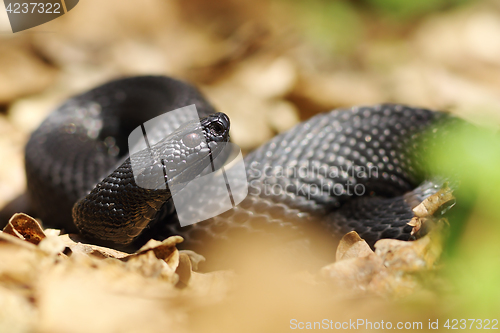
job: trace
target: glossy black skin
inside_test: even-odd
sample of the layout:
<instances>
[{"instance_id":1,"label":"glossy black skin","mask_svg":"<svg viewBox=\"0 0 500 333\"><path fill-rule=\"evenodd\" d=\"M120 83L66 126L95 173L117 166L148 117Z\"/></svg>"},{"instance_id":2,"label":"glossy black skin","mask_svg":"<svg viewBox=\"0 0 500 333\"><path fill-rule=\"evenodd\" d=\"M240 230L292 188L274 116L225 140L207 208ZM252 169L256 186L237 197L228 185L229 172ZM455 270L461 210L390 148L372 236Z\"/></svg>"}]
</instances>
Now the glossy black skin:
<instances>
[{"instance_id":1,"label":"glossy black skin","mask_svg":"<svg viewBox=\"0 0 500 333\"><path fill-rule=\"evenodd\" d=\"M271 140L245 157L249 190L249 196L237 207L210 220L182 228L178 224L168 191L146 192L134 186L126 158L126 139L131 130L148 120L167 111L195 103L200 115L207 116L216 112L191 85L165 77L134 77L109 83L69 100L48 117L32 136L26 148L26 168L30 198L33 206L46 225L62 228L69 232L79 231L96 240L108 241L116 245L128 244L137 237L143 242L152 237L160 239L176 233L185 237L187 247L205 242L209 239L230 239L233 234L250 233L301 235L313 225L337 236L355 229L372 245L379 238L410 239L411 228L407 224L413 215L411 209L414 203L437 191L439 184L428 182L418 188L423 179L420 173L423 147L439 134L438 125L453 119L443 113L393 104L337 110L318 115ZM124 207L135 213L120 211L121 218L109 218L109 204ZM177 119L168 125L176 128L186 120ZM199 203L198 209L218 203L209 201ZM377 172L364 175L357 169L373 170L374 166ZM112 195L96 195L105 190ZM125 194L128 199L113 199ZM72 206L81 199L74 209L71 217ZM365 190L358 196L361 186Z\"/></svg>"},{"instance_id":2,"label":"glossy black skin","mask_svg":"<svg viewBox=\"0 0 500 333\"><path fill-rule=\"evenodd\" d=\"M413 216L412 208L440 189L443 182L440 178L430 178L425 172L426 150L432 146L441 142L444 130L441 125L459 120L444 113L393 104L380 105L336 110L318 115L277 136L245 157L249 187L249 196L234 209L212 219L182 229L173 224L169 226L169 234L181 234L192 242L206 238L228 240L242 234L255 233L260 235L279 234L288 239L300 237L309 234L311 229L315 229L316 234L325 232L337 239L349 231L355 230L372 246L380 238L415 239L411 235L412 227L407 224ZM198 248L203 247L201 240Z\"/></svg>"},{"instance_id":3,"label":"glossy black skin","mask_svg":"<svg viewBox=\"0 0 500 333\"><path fill-rule=\"evenodd\" d=\"M199 115L205 117L216 112L195 88L183 82L168 77L138 77L122 79L108 83L68 100L47 117L37 130L31 136L25 148L25 164L27 179L28 194L34 214L42 219L45 225L62 229L75 234L78 230L72 220L72 207L80 199L84 197L103 179L109 175L123 163L128 154L128 136L136 127L157 116L180 107L195 104ZM164 124L166 129L173 130L189 119L178 118Z\"/></svg>"},{"instance_id":4,"label":"glossy black skin","mask_svg":"<svg viewBox=\"0 0 500 333\"><path fill-rule=\"evenodd\" d=\"M166 202L171 199L171 186L182 185L192 180L210 166L213 159L218 156L221 151L229 140L229 119L225 114L217 113L196 121L187 122L171 134L148 149L140 151L128 158L115 170L108 176L98 183L90 193L76 203L73 208L73 220L81 234L90 238L112 243L124 245L131 243L147 227L156 220ZM131 164L131 159L136 159L136 176ZM156 176L162 174L162 179Z\"/></svg>"}]
</instances>

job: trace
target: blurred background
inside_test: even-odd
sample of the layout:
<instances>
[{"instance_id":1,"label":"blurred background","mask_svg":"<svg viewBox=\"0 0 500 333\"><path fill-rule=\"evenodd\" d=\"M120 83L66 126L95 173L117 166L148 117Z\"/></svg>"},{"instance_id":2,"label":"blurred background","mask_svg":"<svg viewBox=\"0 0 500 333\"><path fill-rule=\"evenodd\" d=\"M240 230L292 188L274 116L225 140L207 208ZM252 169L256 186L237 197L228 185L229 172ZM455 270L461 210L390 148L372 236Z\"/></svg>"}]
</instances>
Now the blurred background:
<instances>
[{"instance_id":1,"label":"blurred background","mask_svg":"<svg viewBox=\"0 0 500 333\"><path fill-rule=\"evenodd\" d=\"M25 187L23 149L29 135L52 109L68 97L115 78L143 74L165 74L189 81L198 86L217 109L228 114L232 123L231 138L246 152L315 114L339 107L387 102L395 102L449 111L476 123L496 128L500 122L500 0L351 0L255 0L251 1L231 0L152 0L132 1L108 0L82 0L73 10L58 19L23 32L12 34L6 12L0 9L0 207L23 192ZM261 326L248 324L248 331L287 328L291 312L310 320L320 315L333 317L337 312L346 318L359 311L368 316L420 318L426 323L428 318L463 318L467 315L500 319L500 252L496 241L500 227L498 210L499 191L493 185L500 185L497 167L498 140L486 137L469 147L474 157L458 151L452 163L459 164L469 160L463 167L472 174L469 183L481 184L480 206L471 201L475 231L458 245L463 250L451 254L443 283L434 289L455 290L444 298L428 292L400 302L369 300L362 306L350 300L340 306L337 301L312 296L303 291L293 297L286 288L276 291L294 305L286 315L273 312L281 303L270 302L266 307L240 305L233 320L226 318L206 329L216 331L222 327L236 329L247 313L267 318ZM257 296L266 298L267 289ZM281 319L277 327L273 315ZM242 300L256 297L244 294Z\"/></svg>"},{"instance_id":2,"label":"blurred background","mask_svg":"<svg viewBox=\"0 0 500 333\"><path fill-rule=\"evenodd\" d=\"M0 205L23 190L24 180L21 151L28 135L53 108L70 96L117 77L142 74L166 74L190 81L200 87L217 108L232 118L232 139L246 151L260 145L276 134L313 115L337 107L388 102L397 102L451 111L477 122L499 122L500 115L500 1L444 0L366 0L344 1L308 0L203 1L199 0L178 1L144 0L139 5L134 2L86 0L80 2L75 10L55 20L23 32L11 34L6 11L0 10L0 144Z\"/></svg>"}]
</instances>

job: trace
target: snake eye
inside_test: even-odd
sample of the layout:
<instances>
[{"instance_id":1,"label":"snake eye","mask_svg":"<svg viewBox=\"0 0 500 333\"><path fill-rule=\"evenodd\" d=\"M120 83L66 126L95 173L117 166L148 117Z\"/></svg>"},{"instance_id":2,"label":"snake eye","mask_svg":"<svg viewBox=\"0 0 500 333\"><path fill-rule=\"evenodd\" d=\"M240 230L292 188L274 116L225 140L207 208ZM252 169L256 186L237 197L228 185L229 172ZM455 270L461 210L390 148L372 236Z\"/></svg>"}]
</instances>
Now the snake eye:
<instances>
[{"instance_id":1,"label":"snake eye","mask_svg":"<svg viewBox=\"0 0 500 333\"><path fill-rule=\"evenodd\" d=\"M209 126L210 131L215 135L222 134L225 129L220 123L216 122L212 123Z\"/></svg>"},{"instance_id":2,"label":"snake eye","mask_svg":"<svg viewBox=\"0 0 500 333\"><path fill-rule=\"evenodd\" d=\"M184 144L185 145L190 148L193 148L197 146L201 143L201 138L199 134L197 133L189 133L184 136L182 140Z\"/></svg>"}]
</instances>

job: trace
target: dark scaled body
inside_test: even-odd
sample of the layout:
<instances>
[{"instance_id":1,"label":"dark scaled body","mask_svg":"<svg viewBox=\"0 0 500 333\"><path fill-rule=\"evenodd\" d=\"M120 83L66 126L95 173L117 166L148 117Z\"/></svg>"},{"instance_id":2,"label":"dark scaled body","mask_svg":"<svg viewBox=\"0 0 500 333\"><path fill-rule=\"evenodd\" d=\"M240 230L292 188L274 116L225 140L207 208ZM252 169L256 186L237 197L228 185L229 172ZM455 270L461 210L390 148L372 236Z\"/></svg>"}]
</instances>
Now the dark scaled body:
<instances>
[{"instance_id":1,"label":"dark scaled body","mask_svg":"<svg viewBox=\"0 0 500 333\"><path fill-rule=\"evenodd\" d=\"M49 115L31 137L25 149L25 164L27 179L28 194L33 209L46 225L64 229L68 232L79 232L72 220L72 208L75 203L89 193L97 183L109 175L123 163L128 154L128 144L127 139L132 130L143 123L159 115L186 105L195 104L200 115L207 116L216 112L213 108L194 87L177 80L164 77L135 77L111 82L70 99ZM164 124L166 128L175 129L188 119L178 118Z\"/></svg>"},{"instance_id":2,"label":"dark scaled body","mask_svg":"<svg viewBox=\"0 0 500 333\"><path fill-rule=\"evenodd\" d=\"M182 233L192 240L210 238L229 239L235 234L275 232L285 234L307 234L308 228L319 228L338 237L355 229L371 246L380 238L410 239L412 227L407 224L413 216L412 208L430 195L436 193L442 185L439 181L425 181L423 173L426 148L430 147L440 132L440 125L455 119L443 113L393 104L357 107L320 114L296 126L289 131L277 136L245 157L249 187L249 195L238 207L211 220L191 226L189 232L170 224L170 234Z\"/></svg>"},{"instance_id":3,"label":"dark scaled body","mask_svg":"<svg viewBox=\"0 0 500 333\"><path fill-rule=\"evenodd\" d=\"M439 185L428 182L418 187L423 180L420 173L426 145L432 143L432 138L423 134L440 132L438 125L452 118L443 113L391 104L338 110L318 115L271 140L244 158L250 194L239 206L217 217L186 227L179 226L168 194L132 189L127 158L126 139L131 130L148 120L167 111L195 103L200 114L206 116L215 112L194 88L181 82L162 77L138 77L113 82L71 99L52 114L31 137L26 149L26 165L29 192L34 207L45 224L76 231L70 214L73 204L86 196L86 207L76 206L74 210L83 216L78 223L78 229L98 240L106 240L118 245L128 243L143 231L139 238L143 242L151 237L162 238L174 233L186 237L187 245L204 243L209 239L228 239L237 234L276 234L299 238L310 227L319 228L337 236L354 229L371 244L382 237L409 240L411 228L407 224L413 215L411 209L414 203L437 191ZM100 210L104 199L108 208L112 199L131 194L157 204L142 205L142 216L148 216L149 221L141 220L132 233L120 222L99 222L106 232L92 232L95 219L106 218L108 214ZM101 185L111 194L105 198L87 194L93 189L94 194ZM209 209L218 203L207 200L197 205L198 209ZM165 126L178 127L185 120L179 119ZM136 216L124 215L122 221L138 220ZM106 181L106 185L98 183L108 176L119 181ZM130 205L141 200L120 200Z\"/></svg>"}]
</instances>

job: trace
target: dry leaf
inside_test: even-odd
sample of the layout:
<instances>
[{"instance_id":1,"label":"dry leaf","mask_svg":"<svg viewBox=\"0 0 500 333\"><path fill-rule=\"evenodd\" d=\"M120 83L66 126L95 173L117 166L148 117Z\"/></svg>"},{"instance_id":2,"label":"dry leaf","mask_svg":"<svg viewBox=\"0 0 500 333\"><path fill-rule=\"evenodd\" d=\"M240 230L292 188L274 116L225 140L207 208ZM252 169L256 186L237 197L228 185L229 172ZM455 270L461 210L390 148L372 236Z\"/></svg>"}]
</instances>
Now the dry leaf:
<instances>
[{"instance_id":1,"label":"dry leaf","mask_svg":"<svg viewBox=\"0 0 500 333\"><path fill-rule=\"evenodd\" d=\"M19 333L30 332L37 322L36 310L33 304L21 294L11 288L6 288L0 285L0 307L3 311L0 311L0 332Z\"/></svg>"},{"instance_id":2,"label":"dry leaf","mask_svg":"<svg viewBox=\"0 0 500 333\"><path fill-rule=\"evenodd\" d=\"M64 242L60 237L54 236L50 236L45 238L38 244L39 249L40 249L48 254L53 255L57 255L59 254L64 256L63 252L66 248L66 246Z\"/></svg>"},{"instance_id":3,"label":"dry leaf","mask_svg":"<svg viewBox=\"0 0 500 333\"><path fill-rule=\"evenodd\" d=\"M331 279L342 286L346 286L350 288L365 290L373 277L381 271L385 270L381 258L373 253L363 257L358 257L342 260L326 266L320 270L320 276L324 278Z\"/></svg>"},{"instance_id":4,"label":"dry leaf","mask_svg":"<svg viewBox=\"0 0 500 333\"><path fill-rule=\"evenodd\" d=\"M359 236L357 232L351 231L343 236L338 246L336 254L336 261L359 257L364 257L369 255L373 253L373 252L367 243Z\"/></svg>"},{"instance_id":5,"label":"dry leaf","mask_svg":"<svg viewBox=\"0 0 500 333\"><path fill-rule=\"evenodd\" d=\"M179 288L183 288L187 286L191 277L192 271L192 266L190 258L187 254L183 253L180 253L179 258L179 264L175 272L179 277L178 283L175 285Z\"/></svg>"},{"instance_id":6,"label":"dry leaf","mask_svg":"<svg viewBox=\"0 0 500 333\"><path fill-rule=\"evenodd\" d=\"M5 232L0 231L0 246L11 245L13 245L32 250L36 250L37 248L36 246L31 243L23 241L17 237L12 235Z\"/></svg>"},{"instance_id":7,"label":"dry leaf","mask_svg":"<svg viewBox=\"0 0 500 333\"><path fill-rule=\"evenodd\" d=\"M142 255L151 250L158 259L164 259L168 263L173 254L177 251L176 244L181 243L184 239L180 236L172 236L162 241L159 241L151 239L142 247L135 253L122 259L127 260L133 257Z\"/></svg>"},{"instance_id":8,"label":"dry leaf","mask_svg":"<svg viewBox=\"0 0 500 333\"><path fill-rule=\"evenodd\" d=\"M382 258L386 267L405 271L409 272L433 268L440 256L442 251L442 235L447 222L445 219L438 221L435 228L427 235L415 241L403 241L391 239L382 239L375 243L375 253Z\"/></svg>"},{"instance_id":9,"label":"dry leaf","mask_svg":"<svg viewBox=\"0 0 500 333\"><path fill-rule=\"evenodd\" d=\"M3 230L6 233L10 234L19 238L27 241L36 245L43 239L46 237L44 232L39 223L35 219L28 215L23 213L15 213L11 218L8 223Z\"/></svg>"},{"instance_id":10,"label":"dry leaf","mask_svg":"<svg viewBox=\"0 0 500 333\"><path fill-rule=\"evenodd\" d=\"M124 264L115 259L107 259L103 260L86 256L94 265L82 264L81 254L77 254L75 258L71 257L52 269L44 271L37 286L37 302L39 310L39 332L46 332L166 332L164 331L181 332L185 331L186 315L175 303L177 292L171 282L146 277L136 272L131 272Z\"/></svg>"},{"instance_id":11,"label":"dry leaf","mask_svg":"<svg viewBox=\"0 0 500 333\"><path fill-rule=\"evenodd\" d=\"M206 258L203 256L199 254L194 251L190 250L181 250L178 252L188 255L191 262L192 268L194 271L198 270L198 267L199 263L206 261Z\"/></svg>"},{"instance_id":12,"label":"dry leaf","mask_svg":"<svg viewBox=\"0 0 500 333\"><path fill-rule=\"evenodd\" d=\"M127 257L130 254L116 250L112 249L91 244L82 243L83 239L82 240L80 236L71 234L72 235L65 234L58 237L65 245L70 251L73 254L77 253L82 254L91 255L95 257L103 259L106 258L115 258L119 259Z\"/></svg>"}]
</instances>

